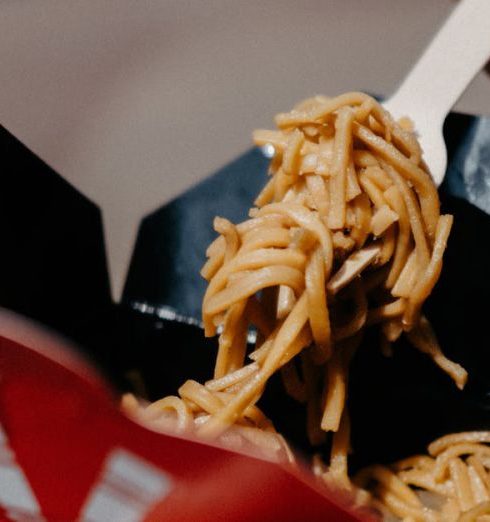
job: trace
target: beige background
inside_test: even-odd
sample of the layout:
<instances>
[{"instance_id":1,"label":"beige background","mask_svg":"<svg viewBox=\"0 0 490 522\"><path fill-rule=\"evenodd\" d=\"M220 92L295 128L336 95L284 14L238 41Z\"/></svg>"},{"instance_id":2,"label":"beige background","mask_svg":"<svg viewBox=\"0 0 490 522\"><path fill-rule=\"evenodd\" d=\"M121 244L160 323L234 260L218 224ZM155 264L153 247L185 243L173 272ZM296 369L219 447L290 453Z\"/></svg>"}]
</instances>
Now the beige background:
<instances>
[{"instance_id":1,"label":"beige background","mask_svg":"<svg viewBox=\"0 0 490 522\"><path fill-rule=\"evenodd\" d=\"M114 294L118 297L140 218L249 148L253 128L270 126L275 112L286 110L299 99L317 93L333 94L348 90L364 90L385 95L391 93L452 8L454 0L197 0L191 1L177 0L6 0L0 1L0 123L4 125L103 209ZM480 73L456 107L463 112L490 114L490 77Z\"/></svg>"}]
</instances>

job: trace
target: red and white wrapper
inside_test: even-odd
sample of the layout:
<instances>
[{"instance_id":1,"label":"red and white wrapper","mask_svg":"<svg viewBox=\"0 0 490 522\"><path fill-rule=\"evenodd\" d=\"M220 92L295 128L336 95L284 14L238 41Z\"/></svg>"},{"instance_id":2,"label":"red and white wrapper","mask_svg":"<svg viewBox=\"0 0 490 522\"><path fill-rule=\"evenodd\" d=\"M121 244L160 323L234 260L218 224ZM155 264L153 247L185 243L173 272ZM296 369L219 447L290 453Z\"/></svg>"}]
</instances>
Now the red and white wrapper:
<instances>
[{"instance_id":1,"label":"red and white wrapper","mask_svg":"<svg viewBox=\"0 0 490 522\"><path fill-rule=\"evenodd\" d=\"M118 409L118 399L97 373L68 343L15 315L0 312L0 519L8 521L146 521L216 522L221 521L347 521L367 519L364 515L352 512L318 484L307 471L287 469L279 465L194 441L152 432L126 418Z\"/></svg>"}]
</instances>

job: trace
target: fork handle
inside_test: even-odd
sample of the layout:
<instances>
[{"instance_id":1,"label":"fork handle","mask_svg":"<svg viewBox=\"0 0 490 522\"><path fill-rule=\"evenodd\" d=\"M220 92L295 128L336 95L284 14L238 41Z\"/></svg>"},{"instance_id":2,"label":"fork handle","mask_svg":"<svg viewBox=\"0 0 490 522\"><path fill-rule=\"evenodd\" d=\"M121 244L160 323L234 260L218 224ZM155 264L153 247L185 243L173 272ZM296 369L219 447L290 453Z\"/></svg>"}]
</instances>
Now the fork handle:
<instances>
[{"instance_id":1,"label":"fork handle","mask_svg":"<svg viewBox=\"0 0 490 522\"><path fill-rule=\"evenodd\" d=\"M419 112L423 108L427 115L442 122L473 78L484 65L490 56L490 0L461 0L450 15L404 81L386 104L387 108L395 114L400 113L399 108L405 113Z\"/></svg>"}]
</instances>

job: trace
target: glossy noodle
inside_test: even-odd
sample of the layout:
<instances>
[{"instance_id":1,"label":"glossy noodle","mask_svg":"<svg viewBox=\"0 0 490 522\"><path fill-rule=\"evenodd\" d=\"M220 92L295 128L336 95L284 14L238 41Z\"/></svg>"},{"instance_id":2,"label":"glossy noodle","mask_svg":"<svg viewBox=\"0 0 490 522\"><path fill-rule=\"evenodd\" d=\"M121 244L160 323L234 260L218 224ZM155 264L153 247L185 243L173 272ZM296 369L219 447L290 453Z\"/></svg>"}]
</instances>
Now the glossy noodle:
<instances>
[{"instance_id":1,"label":"glossy noodle","mask_svg":"<svg viewBox=\"0 0 490 522\"><path fill-rule=\"evenodd\" d=\"M203 384L188 380L179 390L179 397L167 398L137 410L130 397L125 405L145 421L182 432L188 430L209 440L217 440L233 448L258 448L262 455L280 460L292 459L292 453L257 405L272 374L280 372L286 393L306 406L308 438L313 445L322 444L331 431L331 462L322 465L316 460L316 474L326 481L353 488L348 476L349 418L347 410L349 366L368 326L381 330L383 353L391 354L393 342L403 335L463 388L467 378L465 369L444 357L431 326L421 311L441 272L443 255L452 224L452 216L440 214L438 192L421 158L421 151L413 132L398 123L369 95L354 92L331 98L319 96L303 101L290 112L276 115L277 131L259 130L253 134L256 146L273 148L268 181L256 199L248 220L236 225L220 217L213 223L218 236L206 251L208 259L201 273L209 283L201 308L206 336L220 335L214 378ZM397 471L375 465L356 478L358 485L376 484L373 502L408 520L423 520L424 506L411 487L418 484L431 491L447 493L459 483L464 494L452 497L445 509L451 512L472 510L478 497L478 513L486 513L488 478L477 448L466 461L467 454L443 455L436 458L415 459L410 468ZM251 350L246 341L251 331L256 332L256 344Z\"/></svg>"}]
</instances>

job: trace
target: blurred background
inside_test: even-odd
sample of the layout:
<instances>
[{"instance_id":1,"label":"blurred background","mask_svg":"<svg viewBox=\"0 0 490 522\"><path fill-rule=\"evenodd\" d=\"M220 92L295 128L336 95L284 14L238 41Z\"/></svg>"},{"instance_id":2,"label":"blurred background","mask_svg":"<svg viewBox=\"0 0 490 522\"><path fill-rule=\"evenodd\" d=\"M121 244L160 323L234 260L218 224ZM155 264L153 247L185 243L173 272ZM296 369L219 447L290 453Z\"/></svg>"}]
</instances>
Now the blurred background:
<instances>
[{"instance_id":1,"label":"blurred background","mask_svg":"<svg viewBox=\"0 0 490 522\"><path fill-rule=\"evenodd\" d=\"M0 122L57 171L102 208L113 292L119 297L140 218L165 203L250 147L252 129L271 126L274 113L288 109L298 100L317 93L334 94L349 90L364 90L377 95L390 95L455 4L454 0L367 0L280 0L227 0L140 0L28 1L3 0L0 4L0 66L2 73L0 96ZM490 77L482 71L459 102L455 110L475 114L490 114Z\"/></svg>"}]
</instances>

